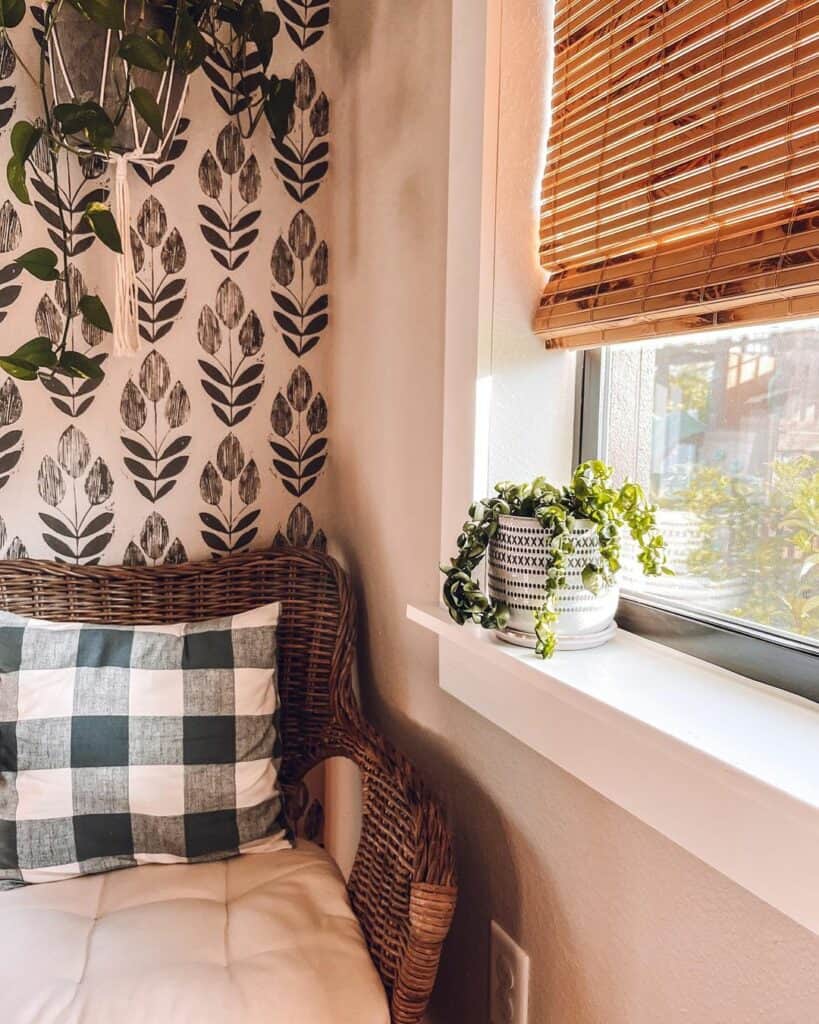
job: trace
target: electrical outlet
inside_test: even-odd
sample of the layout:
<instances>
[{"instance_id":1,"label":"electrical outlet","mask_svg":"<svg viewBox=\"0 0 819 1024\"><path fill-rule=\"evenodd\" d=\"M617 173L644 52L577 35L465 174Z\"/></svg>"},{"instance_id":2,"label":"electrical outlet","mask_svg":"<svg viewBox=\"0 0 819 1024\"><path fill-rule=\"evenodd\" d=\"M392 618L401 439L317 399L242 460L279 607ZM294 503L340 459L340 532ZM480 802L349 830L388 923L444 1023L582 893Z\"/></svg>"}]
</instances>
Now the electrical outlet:
<instances>
[{"instance_id":1,"label":"electrical outlet","mask_svg":"<svg viewBox=\"0 0 819 1024\"><path fill-rule=\"evenodd\" d=\"M490 956L490 1009L489 1018L490 1024L527 1024L528 1008L529 957L496 922L492 920L491 925Z\"/></svg>"}]
</instances>

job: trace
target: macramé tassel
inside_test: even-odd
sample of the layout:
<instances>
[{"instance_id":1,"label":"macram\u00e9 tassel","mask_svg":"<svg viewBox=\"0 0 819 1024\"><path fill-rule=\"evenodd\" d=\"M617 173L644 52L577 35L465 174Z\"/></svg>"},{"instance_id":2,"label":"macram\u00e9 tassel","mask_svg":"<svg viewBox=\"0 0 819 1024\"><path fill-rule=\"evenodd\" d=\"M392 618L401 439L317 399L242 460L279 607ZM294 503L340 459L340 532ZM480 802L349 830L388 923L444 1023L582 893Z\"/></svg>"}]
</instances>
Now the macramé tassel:
<instances>
[{"instance_id":1,"label":"macram\u00e9 tassel","mask_svg":"<svg viewBox=\"0 0 819 1024\"><path fill-rule=\"evenodd\" d=\"M115 268L115 293L113 327L113 350L115 355L132 355L140 350L137 320L136 277L130 240L130 195L128 181L128 159L118 154L112 154L111 159L115 166L113 198L114 214L124 252L116 255Z\"/></svg>"}]
</instances>

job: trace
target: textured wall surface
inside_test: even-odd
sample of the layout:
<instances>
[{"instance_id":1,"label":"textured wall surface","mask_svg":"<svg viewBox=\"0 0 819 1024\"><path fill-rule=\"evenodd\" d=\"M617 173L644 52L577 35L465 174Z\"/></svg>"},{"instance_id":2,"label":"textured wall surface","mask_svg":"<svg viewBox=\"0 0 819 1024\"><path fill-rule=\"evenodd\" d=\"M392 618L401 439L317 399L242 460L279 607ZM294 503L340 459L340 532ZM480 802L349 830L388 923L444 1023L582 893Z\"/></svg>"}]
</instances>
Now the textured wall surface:
<instances>
[{"instance_id":1,"label":"textured wall surface","mask_svg":"<svg viewBox=\"0 0 819 1024\"><path fill-rule=\"evenodd\" d=\"M0 378L0 554L54 558L73 563L151 563L204 557L271 543L278 530L300 543L324 543L319 526L328 438L325 368L329 315L327 219L330 107L327 92L330 0L281 0L276 8L283 19L272 69L297 79L297 109L286 141L275 145L263 121L252 140L242 138L244 69L229 61L212 62L194 76L177 137L165 167L131 168L132 244L138 273L141 353L131 359L110 355L110 337L74 320L70 345L104 364L106 378L99 384L57 378L28 384ZM63 289L17 273L12 257L36 246L60 243L54 191L45 163L30 185L34 206L24 207L4 188L0 202L0 349L7 353L37 333L54 337L63 327ZM108 196L110 174L103 163L71 160L62 166L60 186L69 211L71 287L100 293L112 309L111 257L82 222L86 202ZM0 53L0 163L8 160L10 128L16 117L35 118L39 109L38 95L7 49ZM36 67L35 33L41 20L36 10L13 34L30 66Z\"/></svg>"},{"instance_id":2,"label":"textured wall surface","mask_svg":"<svg viewBox=\"0 0 819 1024\"><path fill-rule=\"evenodd\" d=\"M497 918L532 955L531 1024L814 1024L819 1018L819 941L437 689L436 641L405 621L405 604L436 601L438 581L447 174L450 4L439 0L335 0L333 38L341 84L334 109L336 195L345 197L333 214L335 331L345 340L331 360L329 378L334 410L331 480L336 508L332 533L359 581L362 607L361 674L369 711L425 771L450 807L458 845L461 897L431 1017L438 1024L486 1024L489 919ZM512 221L500 240L498 312L506 332L528 322L533 303L518 282L516 249L532 236ZM504 50L527 53L525 20L546 9L541 0L504 0ZM520 125L507 93L533 77L513 61L503 73L501 164ZM493 473L528 469L520 454L499 452ZM560 369L551 388L542 389L542 402L560 404ZM509 391L500 386L498 415L513 417ZM569 455L561 447L542 468L557 473ZM502 346L512 360L511 333ZM493 370L504 373L503 351Z\"/></svg>"}]
</instances>

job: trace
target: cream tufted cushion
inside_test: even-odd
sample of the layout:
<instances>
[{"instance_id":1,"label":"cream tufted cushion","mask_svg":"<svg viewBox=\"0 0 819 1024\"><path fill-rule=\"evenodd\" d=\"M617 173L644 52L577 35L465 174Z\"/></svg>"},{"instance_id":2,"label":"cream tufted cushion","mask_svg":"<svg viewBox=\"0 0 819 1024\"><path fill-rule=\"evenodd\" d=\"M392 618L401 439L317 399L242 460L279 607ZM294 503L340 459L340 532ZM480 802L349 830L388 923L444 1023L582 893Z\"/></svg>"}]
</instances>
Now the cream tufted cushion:
<instances>
[{"instance_id":1,"label":"cream tufted cushion","mask_svg":"<svg viewBox=\"0 0 819 1024\"><path fill-rule=\"evenodd\" d=\"M250 854L215 863L143 866L0 893L0 1020L5 1024L289 1024L389 1024L385 994L346 896L343 880L331 859L316 846L300 841L295 849L266 854Z\"/></svg>"}]
</instances>

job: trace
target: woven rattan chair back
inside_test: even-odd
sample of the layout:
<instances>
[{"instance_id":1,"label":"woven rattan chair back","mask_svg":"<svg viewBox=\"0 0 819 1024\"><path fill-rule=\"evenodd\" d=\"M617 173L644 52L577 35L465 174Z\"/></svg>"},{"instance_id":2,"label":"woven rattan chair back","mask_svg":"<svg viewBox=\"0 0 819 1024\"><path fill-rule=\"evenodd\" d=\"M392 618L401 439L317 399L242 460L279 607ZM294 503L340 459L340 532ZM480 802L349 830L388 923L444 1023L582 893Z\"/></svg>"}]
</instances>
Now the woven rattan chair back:
<instances>
[{"instance_id":1,"label":"woven rattan chair back","mask_svg":"<svg viewBox=\"0 0 819 1024\"><path fill-rule=\"evenodd\" d=\"M350 680L353 627L352 605L348 581L333 559L319 552L285 547L217 560L173 566L137 567L76 567L34 560L6 561L0 564L0 608L19 614L61 621L81 621L123 625L192 621L234 614L265 603L284 602L278 631L280 655L279 680L282 702L283 780L296 777L304 762L351 699Z\"/></svg>"},{"instance_id":2,"label":"woven rattan chair back","mask_svg":"<svg viewBox=\"0 0 819 1024\"><path fill-rule=\"evenodd\" d=\"M360 843L348 882L348 895L389 998L392 1024L420 1024L433 986L442 944L449 928L456 897L451 838L439 806L429 794L411 764L361 717L351 689L354 613L349 581L333 559L319 552L285 546L207 562L151 567L76 567L35 560L0 561L0 608L19 614L55 620L123 624L173 623L231 615L274 600L284 603L278 629L283 758L280 777L286 794L293 794L305 772L328 757L340 756L355 762L362 782L362 825Z\"/></svg>"}]
</instances>

